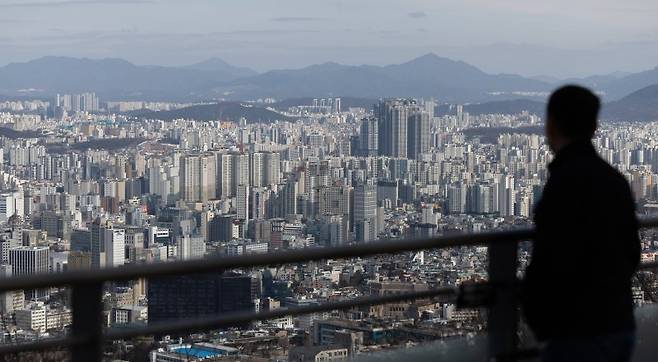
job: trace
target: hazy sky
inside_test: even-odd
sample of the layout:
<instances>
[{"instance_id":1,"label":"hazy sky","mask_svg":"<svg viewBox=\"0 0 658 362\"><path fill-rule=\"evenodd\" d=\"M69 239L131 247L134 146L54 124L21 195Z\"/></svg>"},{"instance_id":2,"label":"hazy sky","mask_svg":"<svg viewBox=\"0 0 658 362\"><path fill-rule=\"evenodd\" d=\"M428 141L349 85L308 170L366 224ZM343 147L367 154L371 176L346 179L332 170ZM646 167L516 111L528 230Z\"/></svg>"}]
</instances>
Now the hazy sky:
<instances>
[{"instance_id":1,"label":"hazy sky","mask_svg":"<svg viewBox=\"0 0 658 362\"><path fill-rule=\"evenodd\" d=\"M247 66L262 71L274 68L293 68L329 61L351 64L380 64L399 63L429 52L468 62L490 72L520 73L526 75L577 76L617 71L638 71L658 66L658 0L462 0L207 0L0 0L0 64L28 60L46 55L62 55L93 58L118 57L140 64L179 65L197 62L210 57L219 57L233 64Z\"/></svg>"}]
</instances>

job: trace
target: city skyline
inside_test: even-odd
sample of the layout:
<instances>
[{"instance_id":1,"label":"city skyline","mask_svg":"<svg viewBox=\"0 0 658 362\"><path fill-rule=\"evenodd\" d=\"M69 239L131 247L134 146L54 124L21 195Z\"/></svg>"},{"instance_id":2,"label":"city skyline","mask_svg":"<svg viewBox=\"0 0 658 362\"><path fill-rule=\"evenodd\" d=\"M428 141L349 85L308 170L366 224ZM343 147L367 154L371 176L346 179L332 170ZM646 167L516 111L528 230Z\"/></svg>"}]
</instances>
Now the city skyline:
<instances>
[{"instance_id":1,"label":"city skyline","mask_svg":"<svg viewBox=\"0 0 658 362\"><path fill-rule=\"evenodd\" d=\"M92 91L80 94L62 94L49 100L0 101L0 129L15 136L0 138L0 240L0 271L4 276L77 272L94 273L102 269L169 264L226 257L274 257L296 251L331 251L333 247L356 248L372 243L407 243L459 234L520 231L533 226L534 204L541 199L553 154L544 137L541 112L475 113L468 105L452 104L443 112L434 100L408 98L380 100L372 107L351 107L342 98L310 98L271 106L274 122L259 122L252 117L233 120L218 115L215 119L134 117L120 110L178 109L186 104L159 102L105 102ZM335 258L288 264L225 269L224 273L155 277L105 284L99 297L107 328L126 328L237 313L263 313L368 298L438 290L481 283L489 277L487 248L466 246L455 249L435 249L369 257ZM144 342L141 357L130 353L126 339L103 345L103 352L125 360L166 362L191 353L256 357L280 356L289 360L330 354L336 360L358 357L377 357L382 348L399 350L413 343L464 341L469 336L483 337L490 325L482 308L465 308L450 298L425 298L341 311L281 317L198 333L192 341L188 336ZM654 214L658 199L658 120L643 122L602 122L592 144L602 159L617 168L629 184L639 214ZM66 336L75 320L75 310L61 301L68 288L14 290L0 295L0 315L17 334L6 338L8 342L49 340L44 336ZM654 273L646 272L633 284L632 299L641 314L658 301ZM654 233L641 233L642 262L658 261ZM523 242L518 251L518 265L523 271L530 260L530 248ZM592 200L594 208L606 208L607 197ZM651 346L641 346L637 353L654 355ZM256 350L249 344L255 337L260 345Z\"/></svg>"},{"instance_id":2,"label":"city skyline","mask_svg":"<svg viewBox=\"0 0 658 362\"><path fill-rule=\"evenodd\" d=\"M0 0L0 357L33 360L192 362L212 360L324 362L399 360L511 360L551 350L564 329L577 346L620 341L626 349L637 335L633 361L655 361L658 301L658 199L658 1L558 0L434 0L219 1L211 0Z\"/></svg>"}]
</instances>

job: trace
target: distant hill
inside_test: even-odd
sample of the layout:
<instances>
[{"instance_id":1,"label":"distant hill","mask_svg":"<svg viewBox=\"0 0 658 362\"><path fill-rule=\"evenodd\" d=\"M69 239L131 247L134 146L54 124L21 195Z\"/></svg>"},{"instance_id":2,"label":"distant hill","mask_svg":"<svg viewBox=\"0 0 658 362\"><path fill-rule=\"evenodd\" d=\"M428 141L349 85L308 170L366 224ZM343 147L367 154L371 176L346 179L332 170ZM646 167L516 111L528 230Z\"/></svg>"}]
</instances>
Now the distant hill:
<instances>
[{"instance_id":1,"label":"distant hill","mask_svg":"<svg viewBox=\"0 0 658 362\"><path fill-rule=\"evenodd\" d=\"M617 100L643 88L656 84L658 84L658 67L642 72L630 74L611 81L604 84L601 88L606 94L606 98L610 100Z\"/></svg>"},{"instance_id":2,"label":"distant hill","mask_svg":"<svg viewBox=\"0 0 658 362\"><path fill-rule=\"evenodd\" d=\"M116 150L136 147L138 145L147 139L142 138L118 138L114 139L97 139L84 142L69 144L64 143L58 144L50 144L46 145L48 152L52 153L63 154L71 152L72 150L83 151L91 149Z\"/></svg>"},{"instance_id":3,"label":"distant hill","mask_svg":"<svg viewBox=\"0 0 658 362\"><path fill-rule=\"evenodd\" d=\"M13 129L5 127L0 127L0 137L4 137L12 139L38 138L41 136L40 132L34 131L17 131Z\"/></svg>"},{"instance_id":4,"label":"distant hill","mask_svg":"<svg viewBox=\"0 0 658 362\"><path fill-rule=\"evenodd\" d=\"M344 111L351 107L355 108L357 107L364 108L367 110L371 110L374 104L378 102L378 99L374 98L343 97L339 97L341 98L341 107ZM312 105L313 97L304 97L302 98L291 98L285 99L274 104L272 106L280 110L287 110L289 107L303 105Z\"/></svg>"},{"instance_id":5,"label":"distant hill","mask_svg":"<svg viewBox=\"0 0 658 362\"><path fill-rule=\"evenodd\" d=\"M590 88L598 92L602 92L602 98L607 102L618 100L638 90L654 84L658 84L658 66L652 69L636 73L620 72L620 71L602 75L597 75L581 78L570 78L553 82L556 86L562 84L579 84Z\"/></svg>"},{"instance_id":6,"label":"distant hill","mask_svg":"<svg viewBox=\"0 0 658 362\"><path fill-rule=\"evenodd\" d=\"M617 101L604 102L601 113L601 119L606 120L635 121L649 122L650 121L658 121L658 83L639 90ZM545 102L541 102L527 99L516 99L518 100L498 101L477 103L464 105L464 111L472 115L491 114L515 114L525 111L543 116L545 112ZM444 115L455 114L455 108L448 105L442 105L438 107L437 115Z\"/></svg>"},{"instance_id":7,"label":"distant hill","mask_svg":"<svg viewBox=\"0 0 658 362\"><path fill-rule=\"evenodd\" d=\"M204 98L207 90L218 83L232 80L251 73L243 69L221 64L218 59L184 68L156 66L138 66L121 59L92 59L49 56L23 63L13 63L0 68L0 93L8 95L29 94L35 97L53 95L57 93L94 91L105 99L171 100Z\"/></svg>"},{"instance_id":8,"label":"distant hill","mask_svg":"<svg viewBox=\"0 0 658 362\"><path fill-rule=\"evenodd\" d=\"M257 75L259 73L247 67L238 67L230 64L219 58L214 57L201 62L186 66L180 67L185 69L201 71L213 73L217 73L223 76L224 79L232 79Z\"/></svg>"},{"instance_id":9,"label":"distant hill","mask_svg":"<svg viewBox=\"0 0 658 362\"><path fill-rule=\"evenodd\" d=\"M218 58L212 58L199 63L177 67L136 65L121 59L92 59L49 56L22 63L13 63L0 68L0 93L6 97L49 98L58 93L74 93L94 91L104 100L191 101L214 99L245 101L268 97L280 99L337 97L359 99L373 99L393 97L433 97L440 102L455 103L477 103L518 99L543 100L547 92L564 83L576 83L588 86L604 93L605 101L614 101L640 89L658 83L658 67L647 71L629 74L619 72L582 78L559 80L548 77L529 78L511 74L490 74L464 62L441 57L430 53L403 63L384 66L363 65L355 66L329 62L296 69L274 70L259 74L248 68L231 65Z\"/></svg>"},{"instance_id":10,"label":"distant hill","mask_svg":"<svg viewBox=\"0 0 658 362\"><path fill-rule=\"evenodd\" d=\"M603 106L602 118L609 120L640 121L658 121L658 83L639 90L617 101L608 103Z\"/></svg>"},{"instance_id":11,"label":"distant hill","mask_svg":"<svg viewBox=\"0 0 658 362\"><path fill-rule=\"evenodd\" d=\"M543 135L545 131L543 126L525 126L521 127L479 127L466 129L461 132L468 138L479 138L481 143L496 143L499 135L504 134L534 134Z\"/></svg>"},{"instance_id":12,"label":"distant hill","mask_svg":"<svg viewBox=\"0 0 658 362\"><path fill-rule=\"evenodd\" d=\"M291 70L275 70L254 76L239 79L214 89L217 94L229 94L233 97L242 98L274 96L280 98L316 97L339 96L344 97L348 96L364 98L397 97L435 97L444 101L489 100L502 97L493 93L532 92L546 91L552 86L547 83L515 75L500 74L494 75L488 74L469 64L440 57L434 54L428 54L404 63L380 67L368 65L355 66L327 63Z\"/></svg>"},{"instance_id":13,"label":"distant hill","mask_svg":"<svg viewBox=\"0 0 658 362\"><path fill-rule=\"evenodd\" d=\"M545 102L523 99L517 99L513 100L497 101L469 104L463 106L464 111L472 115L493 114L515 114L527 111L534 114L543 115L545 111ZM451 110L449 105L442 105L438 107L438 115L442 115L455 114L456 111L454 107Z\"/></svg>"},{"instance_id":14,"label":"distant hill","mask_svg":"<svg viewBox=\"0 0 658 362\"><path fill-rule=\"evenodd\" d=\"M166 120L181 119L193 119L202 121L219 120L224 120L237 121L242 117L246 118L249 122L270 122L278 120L289 120L290 118L274 111L265 108L252 106L245 106L238 102L223 102L219 103L192 106L168 111L148 111L135 114L135 116L142 118L149 118Z\"/></svg>"},{"instance_id":15,"label":"distant hill","mask_svg":"<svg viewBox=\"0 0 658 362\"><path fill-rule=\"evenodd\" d=\"M611 83L619 80L623 78L632 74L632 73L618 71L613 73L598 75L594 75L586 77L577 78L557 79L551 82L557 84L577 84L585 86L597 90L603 90Z\"/></svg>"}]
</instances>

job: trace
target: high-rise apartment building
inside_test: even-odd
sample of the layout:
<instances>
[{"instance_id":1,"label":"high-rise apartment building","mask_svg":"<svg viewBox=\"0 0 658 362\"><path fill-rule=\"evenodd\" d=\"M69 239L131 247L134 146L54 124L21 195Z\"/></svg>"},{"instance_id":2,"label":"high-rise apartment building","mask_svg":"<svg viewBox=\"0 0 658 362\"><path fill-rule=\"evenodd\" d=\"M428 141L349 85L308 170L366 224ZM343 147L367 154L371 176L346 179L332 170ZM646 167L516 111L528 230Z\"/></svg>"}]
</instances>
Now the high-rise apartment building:
<instances>
[{"instance_id":1,"label":"high-rise apartment building","mask_svg":"<svg viewBox=\"0 0 658 362\"><path fill-rule=\"evenodd\" d=\"M370 184L362 184L354 187L354 205L353 210L354 224L356 231L358 241L367 241L375 239L377 235L376 221L377 215L377 186Z\"/></svg>"},{"instance_id":2,"label":"high-rise apartment building","mask_svg":"<svg viewBox=\"0 0 658 362\"><path fill-rule=\"evenodd\" d=\"M85 112L95 112L100 110L100 102L98 98L95 93L91 92L79 94L62 94L64 95L57 94L55 100L55 106L63 109L67 111L78 112L82 111Z\"/></svg>"},{"instance_id":3,"label":"high-rise apartment building","mask_svg":"<svg viewBox=\"0 0 658 362\"><path fill-rule=\"evenodd\" d=\"M249 205L250 187L247 185L239 185L237 188L236 203L235 207L237 216L240 219L245 220L245 221L249 219Z\"/></svg>"},{"instance_id":4,"label":"high-rise apartment building","mask_svg":"<svg viewBox=\"0 0 658 362\"><path fill-rule=\"evenodd\" d=\"M203 258L206 250L206 245L204 239L199 236L195 236L185 235L177 239L177 256L179 260L188 260L192 259Z\"/></svg>"},{"instance_id":5,"label":"high-rise apartment building","mask_svg":"<svg viewBox=\"0 0 658 362\"><path fill-rule=\"evenodd\" d=\"M407 156L411 159L418 159L420 154L426 153L430 148L430 118L428 113L424 111L418 110L411 113L408 118L408 144Z\"/></svg>"},{"instance_id":6,"label":"high-rise apartment building","mask_svg":"<svg viewBox=\"0 0 658 362\"><path fill-rule=\"evenodd\" d=\"M122 266L125 262L125 229L114 228L104 229L104 231L105 255L105 267L117 267Z\"/></svg>"},{"instance_id":7,"label":"high-rise apartment building","mask_svg":"<svg viewBox=\"0 0 658 362\"><path fill-rule=\"evenodd\" d=\"M378 122L376 118L364 118L361 122L359 140L359 151L362 156L377 156L378 152L378 142L379 138L378 129Z\"/></svg>"},{"instance_id":8,"label":"high-rise apartment building","mask_svg":"<svg viewBox=\"0 0 658 362\"><path fill-rule=\"evenodd\" d=\"M269 217L270 197L273 191L263 188L255 188L251 190L250 203L250 219L266 219Z\"/></svg>"},{"instance_id":9,"label":"high-rise apartment building","mask_svg":"<svg viewBox=\"0 0 658 362\"><path fill-rule=\"evenodd\" d=\"M419 154L429 150L430 142L430 135L429 131L430 123L429 114L414 100L386 100L375 105L375 115L378 121L378 137L379 155L388 156L398 158L415 158Z\"/></svg>"},{"instance_id":10,"label":"high-rise apartment building","mask_svg":"<svg viewBox=\"0 0 658 362\"><path fill-rule=\"evenodd\" d=\"M330 187L325 187L319 188L319 194L318 192L319 200L318 204L319 206L319 215L323 215L327 216L332 215L349 216L351 207L351 196L352 188L347 186L332 186Z\"/></svg>"},{"instance_id":11,"label":"high-rise apartment building","mask_svg":"<svg viewBox=\"0 0 658 362\"><path fill-rule=\"evenodd\" d=\"M280 157L279 153L273 152L256 152L251 154L249 174L250 185L254 187L271 186L269 185L277 184L280 180Z\"/></svg>"},{"instance_id":12,"label":"high-rise apartment building","mask_svg":"<svg viewBox=\"0 0 658 362\"><path fill-rule=\"evenodd\" d=\"M223 198L231 197L235 197L237 193L237 187L240 185L249 185L250 181L250 160L248 154L218 153L217 156L217 163L216 176L218 180L221 180L218 186L219 195Z\"/></svg>"},{"instance_id":13,"label":"high-rise apartment building","mask_svg":"<svg viewBox=\"0 0 658 362\"><path fill-rule=\"evenodd\" d=\"M208 200L216 198L216 163L213 154L206 154L204 155L189 155L181 158L180 163L180 181L181 199L188 202L207 202Z\"/></svg>"},{"instance_id":14,"label":"high-rise apartment building","mask_svg":"<svg viewBox=\"0 0 658 362\"><path fill-rule=\"evenodd\" d=\"M90 225L90 241L91 263L91 268L101 268L105 266L105 245L104 241L105 225L105 221L100 218L96 218Z\"/></svg>"}]
</instances>

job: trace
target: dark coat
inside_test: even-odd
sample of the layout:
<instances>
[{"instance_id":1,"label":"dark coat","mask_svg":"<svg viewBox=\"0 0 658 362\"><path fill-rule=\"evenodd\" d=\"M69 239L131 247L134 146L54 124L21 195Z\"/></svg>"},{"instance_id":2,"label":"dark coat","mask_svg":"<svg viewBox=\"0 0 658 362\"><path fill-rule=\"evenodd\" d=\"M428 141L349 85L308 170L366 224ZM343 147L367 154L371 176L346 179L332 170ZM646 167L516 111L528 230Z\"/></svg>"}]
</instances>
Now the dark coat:
<instances>
[{"instance_id":1,"label":"dark coat","mask_svg":"<svg viewBox=\"0 0 658 362\"><path fill-rule=\"evenodd\" d=\"M533 244L531 262L527 269L523 287L523 311L527 322L539 340L564 337L597 335L623 331L631 331L635 329L631 285L631 279L638 265L640 257L640 245L634 199L627 181L619 172L598 156L590 141L570 144L558 152L555 158L549 165L549 177L540 200L535 207L536 238Z\"/></svg>"}]
</instances>

